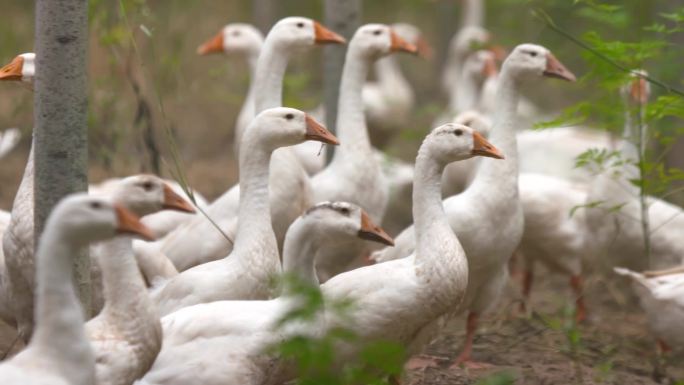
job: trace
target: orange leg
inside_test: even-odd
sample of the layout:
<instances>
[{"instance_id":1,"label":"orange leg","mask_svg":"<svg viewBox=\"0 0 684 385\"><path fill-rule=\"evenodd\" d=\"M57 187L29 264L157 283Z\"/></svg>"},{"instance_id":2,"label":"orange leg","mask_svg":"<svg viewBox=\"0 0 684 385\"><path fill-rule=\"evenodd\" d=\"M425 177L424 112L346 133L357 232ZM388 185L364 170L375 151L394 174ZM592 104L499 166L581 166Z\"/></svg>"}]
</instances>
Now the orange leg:
<instances>
[{"instance_id":1,"label":"orange leg","mask_svg":"<svg viewBox=\"0 0 684 385\"><path fill-rule=\"evenodd\" d=\"M664 341L662 339L658 339L657 342L657 344L659 355L663 355L668 353L671 352L672 348Z\"/></svg>"},{"instance_id":2,"label":"orange leg","mask_svg":"<svg viewBox=\"0 0 684 385\"><path fill-rule=\"evenodd\" d=\"M474 312L469 312L466 325L466 337L465 344L462 351L452 364L450 365L450 369L458 369L463 366L473 369L478 369L488 367L489 365L473 361L471 357L472 349L475 333L476 332L479 318L478 314Z\"/></svg>"},{"instance_id":3,"label":"orange leg","mask_svg":"<svg viewBox=\"0 0 684 385\"><path fill-rule=\"evenodd\" d=\"M533 283L534 273L533 268L529 266L524 269L522 279L522 283L523 289L522 287L523 300L520 304L520 309L519 307L520 312L524 314L527 311L526 306L529 300L532 287Z\"/></svg>"},{"instance_id":4,"label":"orange leg","mask_svg":"<svg viewBox=\"0 0 684 385\"><path fill-rule=\"evenodd\" d=\"M583 284L582 277L578 275L573 275L570 279L570 284L572 288L575 295L576 308L575 319L577 323L583 322L586 318L587 312L583 296Z\"/></svg>"}]
</instances>

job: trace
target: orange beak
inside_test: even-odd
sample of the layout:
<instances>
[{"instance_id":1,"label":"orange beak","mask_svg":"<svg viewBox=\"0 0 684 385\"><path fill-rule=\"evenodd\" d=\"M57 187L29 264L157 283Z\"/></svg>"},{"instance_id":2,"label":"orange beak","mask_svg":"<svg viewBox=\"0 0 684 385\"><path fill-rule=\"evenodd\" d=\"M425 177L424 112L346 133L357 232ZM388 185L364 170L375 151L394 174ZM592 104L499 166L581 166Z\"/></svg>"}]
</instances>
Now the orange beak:
<instances>
[{"instance_id":1,"label":"orange beak","mask_svg":"<svg viewBox=\"0 0 684 385\"><path fill-rule=\"evenodd\" d=\"M0 69L0 80L3 80L12 81L10 80L19 81L22 79L22 73L24 58L20 56L16 56L11 62Z\"/></svg>"},{"instance_id":2,"label":"orange beak","mask_svg":"<svg viewBox=\"0 0 684 385\"><path fill-rule=\"evenodd\" d=\"M212 38L201 45L197 49L197 54L201 55L205 55L213 53L220 53L224 52L223 43L224 45L223 31L221 31Z\"/></svg>"},{"instance_id":3,"label":"orange beak","mask_svg":"<svg viewBox=\"0 0 684 385\"><path fill-rule=\"evenodd\" d=\"M195 213L195 209L190 203L180 196L174 192L172 188L165 183L163 189L164 193L164 197L163 208L166 209L180 211L182 212Z\"/></svg>"},{"instance_id":4,"label":"orange beak","mask_svg":"<svg viewBox=\"0 0 684 385\"><path fill-rule=\"evenodd\" d=\"M310 116L306 113L306 133L305 138L308 140L312 140L334 145L339 145L338 139L323 126Z\"/></svg>"},{"instance_id":5,"label":"orange beak","mask_svg":"<svg viewBox=\"0 0 684 385\"><path fill-rule=\"evenodd\" d=\"M418 48L414 45L406 41L397 35L394 31L390 31L391 39L391 43L390 52L397 52L401 51L406 52L413 54L418 54Z\"/></svg>"},{"instance_id":6,"label":"orange beak","mask_svg":"<svg viewBox=\"0 0 684 385\"><path fill-rule=\"evenodd\" d=\"M326 28L318 22L314 21L315 43L318 44L346 44L346 39L332 31Z\"/></svg>"},{"instance_id":7,"label":"orange beak","mask_svg":"<svg viewBox=\"0 0 684 385\"><path fill-rule=\"evenodd\" d=\"M550 51L547 55L547 63L545 71L544 70L543 75L548 77L557 78L568 81L572 82L576 81L575 75L566 68Z\"/></svg>"},{"instance_id":8,"label":"orange beak","mask_svg":"<svg viewBox=\"0 0 684 385\"><path fill-rule=\"evenodd\" d=\"M630 90L630 94L633 100L637 103L644 105L648 102L649 92L647 80L642 77L637 77L639 78L633 80L631 84Z\"/></svg>"},{"instance_id":9,"label":"orange beak","mask_svg":"<svg viewBox=\"0 0 684 385\"><path fill-rule=\"evenodd\" d=\"M418 55L423 58L427 60L431 60L434 56L434 51L431 46L423 36L420 36L417 41L416 44Z\"/></svg>"},{"instance_id":10,"label":"orange beak","mask_svg":"<svg viewBox=\"0 0 684 385\"><path fill-rule=\"evenodd\" d=\"M117 228L116 230L118 234L130 234L137 235L146 240L151 241L155 239L151 231L141 223L138 217L123 207L115 204L114 207L117 219Z\"/></svg>"},{"instance_id":11,"label":"orange beak","mask_svg":"<svg viewBox=\"0 0 684 385\"><path fill-rule=\"evenodd\" d=\"M497 75L498 71L496 63L496 59L494 55L486 55L488 56L484 64L483 70L482 73L486 78L492 77Z\"/></svg>"},{"instance_id":12,"label":"orange beak","mask_svg":"<svg viewBox=\"0 0 684 385\"><path fill-rule=\"evenodd\" d=\"M392 238L380 227L375 225L370 218L366 212L362 210L361 213L361 227L357 234L359 238L371 241L380 243L391 246L394 246L394 242Z\"/></svg>"},{"instance_id":13,"label":"orange beak","mask_svg":"<svg viewBox=\"0 0 684 385\"><path fill-rule=\"evenodd\" d=\"M474 144L472 152L472 155L476 156L480 156L489 157L497 159L505 159L503 154L494 146L490 143L478 132L474 131L473 134L473 140Z\"/></svg>"}]
</instances>

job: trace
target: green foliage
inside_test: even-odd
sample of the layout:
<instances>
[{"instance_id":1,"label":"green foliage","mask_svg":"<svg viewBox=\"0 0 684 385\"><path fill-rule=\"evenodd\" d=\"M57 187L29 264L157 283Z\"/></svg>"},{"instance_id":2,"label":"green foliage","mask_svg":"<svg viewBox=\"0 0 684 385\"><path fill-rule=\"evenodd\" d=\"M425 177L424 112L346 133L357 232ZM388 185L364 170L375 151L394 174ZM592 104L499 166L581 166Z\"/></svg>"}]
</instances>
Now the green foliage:
<instances>
[{"instance_id":1,"label":"green foliage","mask_svg":"<svg viewBox=\"0 0 684 385\"><path fill-rule=\"evenodd\" d=\"M513 385L515 382L515 376L507 371L502 371L485 377L477 381L475 385Z\"/></svg>"},{"instance_id":2,"label":"green foliage","mask_svg":"<svg viewBox=\"0 0 684 385\"><path fill-rule=\"evenodd\" d=\"M297 370L297 385L317 385L321 384L332 385L371 384L376 385L389 384L388 376L401 376L405 354L402 346L388 341L364 341L350 328L339 326L326 327L327 323L330 319L344 320L340 324L351 323L350 316L354 309L353 303L346 301L333 301L324 298L318 286L313 286L292 276L285 276L280 282L283 292L290 296L298 299L297 305L277 322L276 328L288 337L269 349L271 353L293 363ZM340 364L340 352L350 345L361 349L351 360L345 360L344 364Z\"/></svg>"}]
</instances>

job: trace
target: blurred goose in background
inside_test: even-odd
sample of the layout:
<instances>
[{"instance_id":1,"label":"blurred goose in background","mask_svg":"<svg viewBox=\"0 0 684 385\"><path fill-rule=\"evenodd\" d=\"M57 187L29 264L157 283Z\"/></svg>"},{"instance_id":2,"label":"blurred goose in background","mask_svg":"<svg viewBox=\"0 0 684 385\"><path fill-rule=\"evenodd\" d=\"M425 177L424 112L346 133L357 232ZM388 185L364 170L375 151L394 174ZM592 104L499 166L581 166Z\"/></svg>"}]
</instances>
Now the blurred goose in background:
<instances>
[{"instance_id":1,"label":"blurred goose in background","mask_svg":"<svg viewBox=\"0 0 684 385\"><path fill-rule=\"evenodd\" d=\"M152 296L162 316L188 306L215 301L236 299L247 300L252 299L257 300L268 299L271 294L270 279L280 273L281 269L277 243L272 225L269 194L271 154L281 147L294 145L307 140L316 140L324 143L337 144L337 139L322 126L300 110L280 107L269 109L257 115L243 135L243 146L251 150L241 152L239 165L240 185L240 200L238 224L233 251L222 259L206 263L187 270L155 289Z\"/></svg>"},{"instance_id":2,"label":"blurred goose in background","mask_svg":"<svg viewBox=\"0 0 684 385\"><path fill-rule=\"evenodd\" d=\"M84 331L83 310L80 305L73 286L72 258L91 242L105 240L119 234L138 234L144 237L151 235L132 213L103 199L90 197L85 194L74 194L60 201L53 210L46 222L36 257L36 286L35 332L28 346L14 357L0 364L0 376L4 385L63 384L76 385L91 385L95 383L95 360L92 349Z\"/></svg>"},{"instance_id":3,"label":"blurred goose in background","mask_svg":"<svg viewBox=\"0 0 684 385\"><path fill-rule=\"evenodd\" d=\"M299 328L279 328L278 323L284 316L301 306L300 292L290 289L290 280L294 280L295 285L305 284L317 287L318 282L314 268L314 261L317 254L324 249L345 242L350 238L360 238L391 245L391 238L380 228L374 225L369 216L356 205L340 202L323 202L311 208L290 226L285 239L283 261L285 279L281 295L277 299L258 301L220 301L196 305L179 310L163 318L164 342L162 351L151 369L142 380L141 384L186 384L191 383L214 384L260 384L284 381L288 375L284 366L266 350L296 332L314 336L321 332L323 328L306 325L305 329ZM193 369L199 366L208 368L199 372Z\"/></svg>"},{"instance_id":4,"label":"blurred goose in background","mask_svg":"<svg viewBox=\"0 0 684 385\"><path fill-rule=\"evenodd\" d=\"M244 23L231 23L223 27L221 31L211 39L199 46L197 50L197 54L204 55L222 53L229 57L233 56L246 59L249 70L249 87L241 109L234 126L234 139L236 154L239 154L239 150L242 135L255 114L255 107L254 103L255 95L255 80L258 58L262 48L264 40L263 34L257 28L252 25Z\"/></svg>"},{"instance_id":5,"label":"blurred goose in background","mask_svg":"<svg viewBox=\"0 0 684 385\"><path fill-rule=\"evenodd\" d=\"M123 235L95 245L91 248L91 257L96 259L93 264L100 267L101 277L93 280L92 291L101 291L105 306L97 316L86 323L86 333L94 350L96 365L96 384L122 385L131 383L142 376L149 369L161 348L162 336L158 313L148 294L144 279L139 270L133 250L132 237ZM178 195L162 179L152 175L138 175L123 179L109 195L109 199L125 207L137 216L142 216L165 209L189 212L194 211L193 206ZM94 308L98 310L102 304L93 301Z\"/></svg>"},{"instance_id":6,"label":"blurred goose in background","mask_svg":"<svg viewBox=\"0 0 684 385\"><path fill-rule=\"evenodd\" d=\"M2 158L15 148L19 142L21 138L21 131L17 128L10 128L0 132L0 158Z\"/></svg>"},{"instance_id":7,"label":"blurred goose in background","mask_svg":"<svg viewBox=\"0 0 684 385\"><path fill-rule=\"evenodd\" d=\"M349 300L354 304L347 319L338 319L331 314L333 326L340 323L355 331L361 341L392 341L406 347L409 354L417 353L429 342L438 325L437 321L464 298L468 282L468 261L459 240L452 230L442 204L440 183L443 169L448 163L465 159L478 155L502 159L503 155L474 130L463 125L448 124L434 129L423 141L416 158L413 194L413 215L416 226L410 229L415 232L416 246L408 257L344 272L332 278L321 286L326 298ZM357 344L349 344L336 349L336 358L343 361L359 353Z\"/></svg>"},{"instance_id":8,"label":"blurred goose in background","mask_svg":"<svg viewBox=\"0 0 684 385\"><path fill-rule=\"evenodd\" d=\"M661 271L649 271L642 273L638 273L625 268L616 267L614 270L617 274L628 277L632 282L632 286L639 299L642 308L646 313L650 329L656 338L661 353L666 353L672 350L679 351L684 348L684 335L681 331L684 320L684 266L677 267Z\"/></svg>"},{"instance_id":9,"label":"blurred goose in background","mask_svg":"<svg viewBox=\"0 0 684 385\"><path fill-rule=\"evenodd\" d=\"M33 221L34 215L33 188L34 168L33 145L32 145L19 187L15 196L11 212L11 219L3 235L2 246L7 274L8 294L11 299L15 321L11 321L9 325L16 324L20 337L26 343L32 334L33 320L35 278L34 247L34 228ZM0 81L17 81L26 83L32 88L35 75L35 53L25 53L14 58L11 62L0 69Z\"/></svg>"},{"instance_id":10,"label":"blurred goose in background","mask_svg":"<svg viewBox=\"0 0 684 385\"><path fill-rule=\"evenodd\" d=\"M651 196L646 198L650 227L650 259L646 257L642 228L639 198L639 189L630 181L640 179L637 167L639 156L639 150L634 143L641 143L646 146L648 128L644 125L640 130L636 121L646 122L644 116L636 118L635 114L645 114L645 106L650 95L650 89L644 72L636 72L632 80L621 89L626 106L626 116L624 132L618 148L621 156L613 161L609 160L604 170L598 170L599 175L591 182L586 204L602 202L587 209L586 220L589 237L588 242L596 261L606 270L616 266L624 267L637 271L648 269L659 269L684 264L684 243L681 238L681 230L684 226L684 212L680 207Z\"/></svg>"},{"instance_id":11,"label":"blurred goose in background","mask_svg":"<svg viewBox=\"0 0 684 385\"><path fill-rule=\"evenodd\" d=\"M376 24L368 24L358 28L349 44L341 77L337 124L337 133L342 143L336 150L330 165L312 178L312 183L315 201L346 201L357 204L366 210L375 223L381 223L387 205L388 193L380 165L375 158L368 134L363 108L362 91L369 71L374 60L391 53L400 51L416 53L418 48L399 37L388 25ZM345 270L349 263L349 255L360 256L367 251L368 244L355 238L349 244L323 250L316 263L320 280L324 281Z\"/></svg>"},{"instance_id":12,"label":"blurred goose in background","mask_svg":"<svg viewBox=\"0 0 684 385\"><path fill-rule=\"evenodd\" d=\"M574 82L575 78L545 47L532 44L523 44L516 47L503 64L498 83L497 110L489 140L507 156L503 161L483 159L473 183L463 193L446 199L444 206L451 228L459 237L468 258L469 269L468 288L465 299L455 310L459 313L468 310L467 333L464 349L453 365L471 364L472 344L479 316L494 306L508 277L507 263L520 241L523 231L523 212L518 193L518 172L516 134L518 123L517 107L522 84L538 81L541 76L554 77ZM407 228L396 239L396 246L378 251L371 258L378 262L406 257L415 249L415 240L412 228Z\"/></svg>"},{"instance_id":13,"label":"blurred goose in background","mask_svg":"<svg viewBox=\"0 0 684 385\"><path fill-rule=\"evenodd\" d=\"M179 271L210 261L225 257L233 248L232 240L236 237L238 206L241 192L237 184L212 203L205 212L222 231L217 231L216 226L203 216L197 216L168 234L163 240L140 247L149 253L160 251L171 259ZM258 60L254 81L255 103L255 111L259 112L268 108L278 107L282 105L282 91L284 74L291 55L299 54L317 44L336 43L343 43L344 39L311 19L299 17L288 17L275 24L266 38ZM270 196L271 218L279 247L281 246L287 226L311 205L313 200L309 178L291 149L283 148L274 153L270 184Z\"/></svg>"}]
</instances>

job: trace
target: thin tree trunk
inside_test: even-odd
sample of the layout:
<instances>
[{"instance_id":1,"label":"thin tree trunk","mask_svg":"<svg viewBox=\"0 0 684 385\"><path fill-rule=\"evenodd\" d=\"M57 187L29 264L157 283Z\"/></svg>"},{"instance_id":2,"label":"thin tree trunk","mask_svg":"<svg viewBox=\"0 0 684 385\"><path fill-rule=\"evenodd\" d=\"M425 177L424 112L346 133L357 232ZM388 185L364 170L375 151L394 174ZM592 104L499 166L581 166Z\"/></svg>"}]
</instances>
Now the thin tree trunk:
<instances>
[{"instance_id":1,"label":"thin tree trunk","mask_svg":"<svg viewBox=\"0 0 684 385\"><path fill-rule=\"evenodd\" d=\"M329 45L324 48L323 64L324 70L324 103L326 114L326 125L328 129L335 134L336 128L337 112L340 80L346 52L346 46L338 45ZM362 10L362 0L325 0L324 7L324 25L349 40L360 25ZM333 154L333 146L329 146L327 153L327 162L331 161Z\"/></svg>"},{"instance_id":2,"label":"thin tree trunk","mask_svg":"<svg viewBox=\"0 0 684 385\"><path fill-rule=\"evenodd\" d=\"M62 198L70 193L87 190L87 78L86 57L88 33L88 0L36 0L36 32L35 36L36 68L34 108L35 140L35 209L34 216L36 245L41 234L44 222L55 204ZM75 258L75 282L86 313L90 315L90 273L88 256L85 252Z\"/></svg>"}]
</instances>

